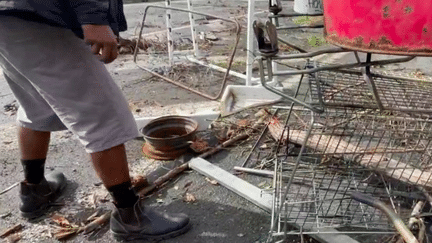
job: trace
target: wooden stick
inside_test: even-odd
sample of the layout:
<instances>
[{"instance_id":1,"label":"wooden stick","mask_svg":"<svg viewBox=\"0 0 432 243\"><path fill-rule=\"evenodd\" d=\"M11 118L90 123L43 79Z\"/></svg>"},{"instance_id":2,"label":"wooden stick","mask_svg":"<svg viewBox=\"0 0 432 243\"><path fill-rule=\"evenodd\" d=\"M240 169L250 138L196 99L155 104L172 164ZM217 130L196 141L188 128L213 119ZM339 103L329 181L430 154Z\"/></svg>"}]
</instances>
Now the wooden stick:
<instances>
[{"instance_id":1,"label":"wooden stick","mask_svg":"<svg viewBox=\"0 0 432 243\"><path fill-rule=\"evenodd\" d=\"M109 211L97 218L93 221L85 226L80 228L78 231L78 233L82 232L85 234L87 234L102 226L108 222L111 216L111 211Z\"/></svg>"},{"instance_id":2,"label":"wooden stick","mask_svg":"<svg viewBox=\"0 0 432 243\"><path fill-rule=\"evenodd\" d=\"M65 240L77 234L78 230L79 229L62 229L62 230L53 234L54 238L55 238L60 241L63 240Z\"/></svg>"},{"instance_id":3,"label":"wooden stick","mask_svg":"<svg viewBox=\"0 0 432 243\"><path fill-rule=\"evenodd\" d=\"M19 182L17 182L15 183L9 187L0 192L0 196L1 195L11 190L15 187L19 185Z\"/></svg>"},{"instance_id":4,"label":"wooden stick","mask_svg":"<svg viewBox=\"0 0 432 243\"><path fill-rule=\"evenodd\" d=\"M17 224L3 232L0 236L0 238L4 238L23 229L23 225L21 224Z\"/></svg>"},{"instance_id":5,"label":"wooden stick","mask_svg":"<svg viewBox=\"0 0 432 243\"><path fill-rule=\"evenodd\" d=\"M82 227L70 228L64 228L60 230L60 231L54 234L54 237L58 240L65 240L72 236L76 234L82 233L87 234L92 232L98 228L109 222L111 215L111 211L109 211L104 214L98 217L90 223Z\"/></svg>"},{"instance_id":6,"label":"wooden stick","mask_svg":"<svg viewBox=\"0 0 432 243\"><path fill-rule=\"evenodd\" d=\"M321 135L317 135L313 134L305 141L307 137L307 132L300 130L289 130L289 136L287 135L282 138L282 142L288 140L293 143L302 145L306 142L307 147L317 150L324 154L340 154L349 159L355 159L355 154L364 154L360 159L359 163L364 166L383 173L392 178L413 184L420 185L432 188L432 171L428 170L420 170L400 161L386 157L384 153L365 154L366 148L349 143L339 136ZM283 127L275 117L269 124L269 130L273 138L277 140L281 138Z\"/></svg>"}]
</instances>

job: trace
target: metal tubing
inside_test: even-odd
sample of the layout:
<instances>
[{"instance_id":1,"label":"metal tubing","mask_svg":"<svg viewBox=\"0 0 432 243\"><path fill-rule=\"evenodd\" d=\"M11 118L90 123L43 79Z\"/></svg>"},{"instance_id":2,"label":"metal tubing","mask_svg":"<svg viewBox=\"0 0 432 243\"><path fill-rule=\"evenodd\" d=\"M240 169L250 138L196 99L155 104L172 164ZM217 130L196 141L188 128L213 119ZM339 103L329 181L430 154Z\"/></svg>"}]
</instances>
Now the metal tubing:
<instances>
[{"instance_id":1,"label":"metal tubing","mask_svg":"<svg viewBox=\"0 0 432 243\"><path fill-rule=\"evenodd\" d=\"M372 66L368 65L364 68L364 72L363 76L370 89L371 90L375 100L380 110L384 110L384 108L379 96L375 83L371 74L370 67ZM367 56L366 63L371 63L371 53L367 53Z\"/></svg>"},{"instance_id":2,"label":"metal tubing","mask_svg":"<svg viewBox=\"0 0 432 243\"><path fill-rule=\"evenodd\" d=\"M187 59L192 62L199 64L203 66L205 66L215 70L223 72L227 72L227 69L210 63L206 63L195 58L190 56L188 56ZM243 74L235 71L230 70L230 75L243 79L246 79L246 75Z\"/></svg>"},{"instance_id":3,"label":"metal tubing","mask_svg":"<svg viewBox=\"0 0 432 243\"><path fill-rule=\"evenodd\" d=\"M406 77L398 76L384 75L386 74L371 73L372 77L384 78L391 79L399 80L419 82L418 81L424 82L428 82L432 83L432 80L418 79ZM360 75L363 73L361 71L340 69L342 70L339 70L337 71L343 73Z\"/></svg>"},{"instance_id":4,"label":"metal tubing","mask_svg":"<svg viewBox=\"0 0 432 243\"><path fill-rule=\"evenodd\" d=\"M173 42L172 34L171 15L171 11L168 9L166 9L166 25L167 31L168 51L169 61L170 65L173 65L173 53L174 49ZM165 3L167 8L171 7L171 0L166 0L166 2ZM138 39L137 46L139 42L139 40ZM142 28L144 25L143 23Z\"/></svg>"},{"instance_id":5,"label":"metal tubing","mask_svg":"<svg viewBox=\"0 0 432 243\"><path fill-rule=\"evenodd\" d=\"M268 80L273 80L273 62L269 59L267 59L267 74ZM276 70L275 70L276 72L278 71Z\"/></svg>"},{"instance_id":6,"label":"metal tubing","mask_svg":"<svg viewBox=\"0 0 432 243\"><path fill-rule=\"evenodd\" d=\"M372 234L370 233L377 234L393 234L396 232L390 231L385 232L381 231L355 231L351 232L347 231L344 231L343 234L359 234L357 235L366 234ZM335 234L335 232L317 231L312 231L308 232L301 232L305 235L309 235L328 234ZM286 232L272 233L272 236L284 236L285 234L290 235L299 235L299 233L297 232L291 231L293 232Z\"/></svg>"},{"instance_id":7,"label":"metal tubing","mask_svg":"<svg viewBox=\"0 0 432 243\"><path fill-rule=\"evenodd\" d=\"M298 54L280 55L278 55L271 58L275 60L290 59L305 58L309 58L324 54L336 53L347 52L351 52L353 51L349 50L337 47L338 48L330 48L313 52L310 52Z\"/></svg>"},{"instance_id":8,"label":"metal tubing","mask_svg":"<svg viewBox=\"0 0 432 243\"><path fill-rule=\"evenodd\" d=\"M289 96L278 90L274 88L267 85L266 83L264 71L264 66L262 58L259 58L258 61L260 73L261 81L262 86L270 91L275 93L281 96L286 99L303 106L318 113L322 113L323 111L322 109L312 106L308 104L293 97Z\"/></svg>"},{"instance_id":9,"label":"metal tubing","mask_svg":"<svg viewBox=\"0 0 432 243\"><path fill-rule=\"evenodd\" d=\"M310 28L322 28L325 26L323 25L310 25L312 26L306 25L307 26L303 25L304 26L286 26L278 27L275 29L280 30L291 30L295 29Z\"/></svg>"},{"instance_id":10,"label":"metal tubing","mask_svg":"<svg viewBox=\"0 0 432 243\"><path fill-rule=\"evenodd\" d=\"M364 62L360 63L344 64L331 65L318 67L315 68L302 70L292 71L275 72L272 74L276 76L287 75L309 74L311 73L329 70L334 70L346 68L350 68L363 67L370 65L372 66L375 65L382 65L395 63L406 62L411 60L415 58L415 56L409 56L409 57L390 59L389 60L373 61L369 63Z\"/></svg>"},{"instance_id":11,"label":"metal tubing","mask_svg":"<svg viewBox=\"0 0 432 243\"><path fill-rule=\"evenodd\" d=\"M194 50L195 57L196 56L198 56L198 45L196 41L196 32L195 21L194 17L192 13L189 13L190 27L191 27L192 39ZM193 11L192 2L192 0L187 0L188 10Z\"/></svg>"},{"instance_id":12,"label":"metal tubing","mask_svg":"<svg viewBox=\"0 0 432 243\"><path fill-rule=\"evenodd\" d=\"M273 69L276 73L278 69L278 66L276 62L277 61L272 60L271 62L271 66L268 66L272 68L270 68L268 74L269 75L268 79L271 80L271 83L274 84L279 87L282 87L282 84L278 81L278 77L272 75ZM269 20L276 26L274 27L279 27L279 23L278 18L274 18L272 19ZM268 0L271 1L273 0ZM277 32L276 33L277 35Z\"/></svg>"},{"instance_id":13,"label":"metal tubing","mask_svg":"<svg viewBox=\"0 0 432 243\"><path fill-rule=\"evenodd\" d=\"M301 159L302 155L306 148L306 142L304 142L301 147L300 151L296 159L294 168L293 169L291 173L293 175L295 175L301 161ZM287 197L290 187L293 184L294 176L291 176L288 182L282 197L284 199ZM311 134L313 126L310 126L307 131L306 134L304 141L308 141L309 138ZM277 217L280 217L280 214L282 210L283 204L283 202L277 209L276 213ZM312 125L314 122L314 117L312 117L311 122ZM275 225L272 225L272 228L271 230L273 233Z\"/></svg>"},{"instance_id":14,"label":"metal tubing","mask_svg":"<svg viewBox=\"0 0 432 243\"><path fill-rule=\"evenodd\" d=\"M408 243L418 243L417 239L414 236L411 232L403 222L401 218L396 214L382 202L376 199L361 193L357 192L353 192L351 195L353 199L360 202L376 208L380 210L386 214L392 222L405 241Z\"/></svg>"},{"instance_id":15,"label":"metal tubing","mask_svg":"<svg viewBox=\"0 0 432 243\"><path fill-rule=\"evenodd\" d=\"M284 18L293 17L310 16L323 16L323 13L310 14L294 13L286 13L288 14L284 14L272 15L268 17L271 18Z\"/></svg>"},{"instance_id":16,"label":"metal tubing","mask_svg":"<svg viewBox=\"0 0 432 243\"><path fill-rule=\"evenodd\" d=\"M226 86L229 74L232 64L238 45L240 38L240 33L241 29L240 25L237 21L213 15L195 11L184 9L169 7L165 7L154 5L148 5L145 9L137 43L135 47L134 56L134 63L140 68L160 78L177 86L187 90L203 97L212 100L216 100L220 98ZM236 28L236 38L235 45L230 56L228 63L227 70L224 77L221 89L216 96L211 96L209 95L194 89L192 89L180 83L168 78L161 75L147 68L142 66L137 63L138 46L141 40L143 30L145 25L144 25L147 14L148 9L154 8L184 12L192 14L207 16L212 18L219 19L235 24Z\"/></svg>"},{"instance_id":17,"label":"metal tubing","mask_svg":"<svg viewBox=\"0 0 432 243\"><path fill-rule=\"evenodd\" d=\"M300 52L301 53L307 53L307 51L303 49L292 44L285 40L280 37L278 37L278 41L279 41L284 44Z\"/></svg>"},{"instance_id":18,"label":"metal tubing","mask_svg":"<svg viewBox=\"0 0 432 243\"><path fill-rule=\"evenodd\" d=\"M255 0L248 0L248 4L247 23L247 46L246 50L247 50L246 71L246 86L252 86L252 71L253 67L252 67L254 60L254 32L253 28L255 5Z\"/></svg>"}]
</instances>

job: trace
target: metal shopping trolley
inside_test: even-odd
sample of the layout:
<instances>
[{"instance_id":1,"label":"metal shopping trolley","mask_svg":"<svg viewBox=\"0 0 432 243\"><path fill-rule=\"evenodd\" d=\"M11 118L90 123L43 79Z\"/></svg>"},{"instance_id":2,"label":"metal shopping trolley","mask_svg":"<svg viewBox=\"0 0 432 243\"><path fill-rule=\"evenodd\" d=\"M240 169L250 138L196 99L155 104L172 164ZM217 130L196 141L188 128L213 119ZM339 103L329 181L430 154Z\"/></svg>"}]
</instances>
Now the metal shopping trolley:
<instances>
[{"instance_id":1,"label":"metal shopping trolley","mask_svg":"<svg viewBox=\"0 0 432 243\"><path fill-rule=\"evenodd\" d=\"M281 242L287 234L319 234L334 233L338 230L345 233L395 233L390 220L379 210L351 198L353 192L365 193L385 203L397 214L407 221L415 204L419 201L427 201L428 190L432 188L431 134L432 94L432 81L425 77L420 79L403 73L383 72L374 71L372 67L407 62L418 56L432 56L432 16L428 12L432 4L401 0L397 1L380 0L376 1L355 0L350 1L324 0L324 35L328 43L337 46L313 51L305 51L278 37L279 42L287 43L299 52L294 54L264 53L256 58L260 69L261 84L269 90L292 102L285 117L272 123L273 132L280 133L280 137L290 149L275 154L274 198L272 216L271 234L274 241ZM287 93L268 84L274 77L290 77L296 75L300 76L295 92ZM333 63L319 62L313 59L321 55L331 56L338 53L351 53L356 61L349 63ZM293 59L307 60L302 68L281 71L274 68L274 62ZM269 16L277 30L291 28L279 26L276 20L302 15L297 13L290 14L276 13ZM360 58L359 53L366 53L364 60ZM372 59L379 55L379 60Z\"/></svg>"}]
</instances>

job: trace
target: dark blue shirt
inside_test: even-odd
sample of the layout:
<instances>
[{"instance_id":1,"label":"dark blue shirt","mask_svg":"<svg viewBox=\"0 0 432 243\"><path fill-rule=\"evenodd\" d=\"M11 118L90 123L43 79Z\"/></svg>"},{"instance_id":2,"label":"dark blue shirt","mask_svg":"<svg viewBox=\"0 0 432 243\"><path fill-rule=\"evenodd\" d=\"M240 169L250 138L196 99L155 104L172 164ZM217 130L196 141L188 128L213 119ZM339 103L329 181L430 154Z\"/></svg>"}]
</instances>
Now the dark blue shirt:
<instances>
[{"instance_id":1,"label":"dark blue shirt","mask_svg":"<svg viewBox=\"0 0 432 243\"><path fill-rule=\"evenodd\" d=\"M126 21L123 10L123 0L0 0L0 15L12 15L27 20L34 21L70 29L78 36L82 39L83 35L81 26L86 24L109 25L116 34L127 29Z\"/></svg>"}]
</instances>

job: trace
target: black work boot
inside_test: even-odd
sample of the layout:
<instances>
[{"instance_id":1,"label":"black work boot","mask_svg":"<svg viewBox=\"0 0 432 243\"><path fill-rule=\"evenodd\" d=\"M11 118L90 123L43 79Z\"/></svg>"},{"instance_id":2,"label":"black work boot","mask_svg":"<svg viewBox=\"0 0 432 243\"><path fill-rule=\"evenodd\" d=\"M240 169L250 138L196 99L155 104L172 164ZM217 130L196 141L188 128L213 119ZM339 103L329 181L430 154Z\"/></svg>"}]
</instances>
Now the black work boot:
<instances>
[{"instance_id":1,"label":"black work boot","mask_svg":"<svg viewBox=\"0 0 432 243\"><path fill-rule=\"evenodd\" d=\"M33 219L42 216L56 199L58 199L66 185L66 179L63 173L56 172L48 175L38 184L32 184L25 181L21 182L20 187L20 191L19 195L21 199L21 204L19 208L22 214L22 216L28 219Z\"/></svg>"},{"instance_id":2,"label":"black work boot","mask_svg":"<svg viewBox=\"0 0 432 243\"><path fill-rule=\"evenodd\" d=\"M150 241L159 241L175 237L186 232L190 229L191 225L187 216L183 214L169 215L165 213L158 212L149 208L143 204L143 200L139 200L133 207L127 208L116 208L111 215L110 227L115 239L119 241L145 240Z\"/></svg>"}]
</instances>

